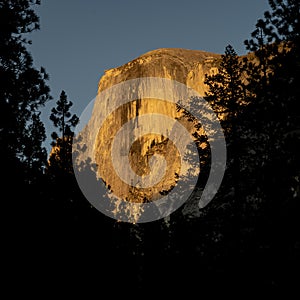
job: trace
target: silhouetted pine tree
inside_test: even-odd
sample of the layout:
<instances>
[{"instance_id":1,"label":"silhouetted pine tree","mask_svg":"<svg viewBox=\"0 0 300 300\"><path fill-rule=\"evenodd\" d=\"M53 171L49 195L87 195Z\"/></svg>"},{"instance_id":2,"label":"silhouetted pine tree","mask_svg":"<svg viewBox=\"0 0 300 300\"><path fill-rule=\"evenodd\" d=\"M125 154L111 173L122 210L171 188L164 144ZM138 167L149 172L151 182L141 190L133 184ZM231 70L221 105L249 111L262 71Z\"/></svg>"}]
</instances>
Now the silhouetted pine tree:
<instances>
[{"instance_id":1,"label":"silhouetted pine tree","mask_svg":"<svg viewBox=\"0 0 300 300\"><path fill-rule=\"evenodd\" d=\"M56 206L56 214L61 223L62 227L73 224L74 225L73 221L78 218L78 214L81 214L82 195L79 188L74 174L72 162L72 145L74 133L72 128L77 125L79 118L74 114L72 115L70 111L73 103L67 99L66 92L62 91L55 107L52 108L50 119L59 132L52 132L53 143L51 143L52 147L49 158L47 169L47 174L51 188L51 198L53 199L54 209ZM88 204L85 198L83 203Z\"/></svg>"},{"instance_id":2,"label":"silhouetted pine tree","mask_svg":"<svg viewBox=\"0 0 300 300\"><path fill-rule=\"evenodd\" d=\"M260 168L259 174L265 193L274 192L274 174L280 174L277 169L282 166L282 173L287 171L283 165L287 157L295 157L299 136L299 124L300 116L297 107L300 89L300 45L299 41L300 29L299 21L300 17L300 6L299 1L287 0L289 1L278 0L269 1L272 11L265 13L264 19L259 20L256 25L256 29L252 34L252 39L245 41L248 50L254 51L254 61L249 63L247 70L249 81L248 89L252 91L251 104L247 113L250 126L253 132L248 137L252 144L255 144L255 162L254 169ZM286 186L282 195L291 194L290 187ZM297 190L297 183L290 177L293 190ZM295 150L287 145L294 143ZM285 186L277 183L277 188ZM274 196L278 195L278 189ZM259 36L264 36L263 40ZM295 172L293 176L298 176ZM271 177L273 182L270 182Z\"/></svg>"},{"instance_id":3,"label":"silhouetted pine tree","mask_svg":"<svg viewBox=\"0 0 300 300\"><path fill-rule=\"evenodd\" d=\"M34 10L34 5L39 3L38 1L20 0L9 0L0 2L0 122L0 149L1 167L3 175L1 187L3 201L8 207L10 220L18 230L17 234L27 232L27 239L29 244L29 234L34 234L36 229L34 226L39 220L38 216L43 214L45 206L45 190L40 183L42 179L45 160L45 148L41 145L45 138L44 126L40 120L40 109L50 99L49 88L46 83L48 76L43 67L39 70L34 67L32 57L26 46L31 43L27 38L28 34L39 29L39 20Z\"/></svg>"},{"instance_id":4,"label":"silhouetted pine tree","mask_svg":"<svg viewBox=\"0 0 300 300\"><path fill-rule=\"evenodd\" d=\"M35 30L39 29L39 19L32 8L34 4L38 4L38 1L22 1L10 0L0 2L0 112L0 155L5 172L6 187L13 183L16 185L31 182L33 181L28 177L32 172L31 168L39 168L42 172L42 164L37 163L38 156L43 156L44 150L41 144L42 140L37 140L33 150L29 152L28 144L34 129L37 125L38 113L39 108L44 105L46 101L50 99L49 92L49 87L45 84L48 77L43 68L39 70L33 67L33 61L31 56L26 47L31 42L23 36ZM42 130L43 125L39 122L38 126ZM33 159L36 163L31 163ZM35 158L33 158L33 151Z\"/></svg>"},{"instance_id":5,"label":"silhouetted pine tree","mask_svg":"<svg viewBox=\"0 0 300 300\"><path fill-rule=\"evenodd\" d=\"M30 42L27 38L31 32L39 29L39 20L34 10L35 4L39 4L39 1L21 0L0 0L0 159L2 176L1 177L1 203L5 212L3 222L6 226L3 243L7 252L3 255L12 263L6 265L10 268L3 272L8 273L11 269L25 270L29 268L33 270L37 266L38 256L36 249L41 249L41 240L44 235L44 219L47 206L46 192L47 188L42 184L45 165L45 150L42 144L45 138L45 130L39 116L41 107L50 99L49 88L46 83L48 76L43 68L39 69L34 67L32 57L27 48ZM23 249L17 255L16 249ZM25 280L26 276L21 275ZM42 265L41 260L38 265ZM35 281L36 277L31 279Z\"/></svg>"},{"instance_id":6,"label":"silhouetted pine tree","mask_svg":"<svg viewBox=\"0 0 300 300\"><path fill-rule=\"evenodd\" d=\"M47 161L47 154L46 150L42 145L46 138L46 134L44 125L40 119L40 113L36 113L32 115L32 122L28 125L27 129L27 133L23 151L25 155L26 159L24 163L28 172L26 176L26 180L37 181L42 176L41 172L44 174L45 169Z\"/></svg>"},{"instance_id":7,"label":"silhouetted pine tree","mask_svg":"<svg viewBox=\"0 0 300 300\"><path fill-rule=\"evenodd\" d=\"M237 195L240 178L240 165L238 151L240 146L239 137L241 133L241 129L239 125L239 118L246 104L246 94L243 81L243 66L232 46L228 45L225 49L225 53L221 58L221 62L217 73L212 75L206 75L205 80L205 84L207 84L209 89L205 96L205 98L210 104L220 120L225 135L228 153L226 178L228 179L229 185L231 184L234 189L234 193Z\"/></svg>"},{"instance_id":8,"label":"silhouetted pine tree","mask_svg":"<svg viewBox=\"0 0 300 300\"><path fill-rule=\"evenodd\" d=\"M51 144L53 148L52 149L49 160L49 170L57 169L55 172L68 173L73 173L72 162L72 144L74 133L72 130L79 122L79 118L75 114L71 115L70 110L73 104L71 101L68 101L66 93L62 91L59 99L56 103L56 107L52 108L50 119L61 134L54 132L52 134L53 141Z\"/></svg>"},{"instance_id":9,"label":"silhouetted pine tree","mask_svg":"<svg viewBox=\"0 0 300 300\"><path fill-rule=\"evenodd\" d=\"M243 180L247 183L247 199L244 212L248 222L247 232L253 231L252 243L245 245L245 251L252 268L260 268L265 275L273 280L273 286L280 287L295 287L295 279L287 274L293 274L293 267L299 260L299 254L295 254L299 240L299 218L295 216L299 211L299 160L300 144L299 134L300 130L300 111L296 108L299 101L300 85L300 51L299 47L300 25L300 1L288 0L269 0L271 11L265 13L263 19L258 20L256 28L252 34L252 39L245 41L247 50L253 51L253 59L246 64L249 96L250 103L243 115L243 123L247 152L242 159L245 161L247 177ZM291 261L289 266L285 263L288 256Z\"/></svg>"}]
</instances>

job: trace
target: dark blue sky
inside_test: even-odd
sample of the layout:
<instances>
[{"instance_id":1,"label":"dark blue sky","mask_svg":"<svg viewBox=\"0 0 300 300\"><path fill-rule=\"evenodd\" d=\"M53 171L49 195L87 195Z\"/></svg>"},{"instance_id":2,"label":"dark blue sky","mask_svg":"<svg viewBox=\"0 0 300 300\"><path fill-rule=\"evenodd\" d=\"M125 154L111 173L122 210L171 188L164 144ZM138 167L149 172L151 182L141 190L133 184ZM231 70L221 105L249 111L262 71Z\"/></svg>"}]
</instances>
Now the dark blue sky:
<instances>
[{"instance_id":1,"label":"dark blue sky","mask_svg":"<svg viewBox=\"0 0 300 300\"><path fill-rule=\"evenodd\" d=\"M53 131L48 120L50 110L58 98L61 90L65 90L69 98L74 103L72 111L79 116L85 107L96 95L98 81L102 75L104 70L119 66L148 51L160 48L181 48L202 50L219 53L223 53L225 46L229 43L233 45L239 55L246 53L243 43L245 39L249 38L257 20L263 16L263 12L269 9L267 0L180 0L153 0L149 1L133 0L42 0L42 5L35 10L40 18L41 29L30 36L33 44L30 48L36 67L44 66L49 74L51 93L54 98L43 110L42 118L45 122L48 136ZM49 150L49 139L45 145Z\"/></svg>"}]
</instances>

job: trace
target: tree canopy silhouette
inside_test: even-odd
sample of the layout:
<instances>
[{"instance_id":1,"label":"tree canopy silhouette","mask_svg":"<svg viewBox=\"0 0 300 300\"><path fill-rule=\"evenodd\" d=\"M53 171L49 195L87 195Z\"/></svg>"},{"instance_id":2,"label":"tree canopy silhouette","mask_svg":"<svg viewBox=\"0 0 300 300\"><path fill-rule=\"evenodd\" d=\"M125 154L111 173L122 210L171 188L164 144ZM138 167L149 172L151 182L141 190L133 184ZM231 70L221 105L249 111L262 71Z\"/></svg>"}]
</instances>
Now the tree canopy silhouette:
<instances>
[{"instance_id":1,"label":"tree canopy silhouette","mask_svg":"<svg viewBox=\"0 0 300 300\"><path fill-rule=\"evenodd\" d=\"M39 70L33 66L33 60L26 47L30 42L24 35L39 29L39 20L32 7L35 4L39 4L38 1L22 1L10 0L0 2L0 79L1 83L0 90L0 154L5 160L6 177L8 181L12 180L17 180L16 171L17 170L18 177L22 177L21 181L32 181L28 178L30 172L21 171L29 168L42 167L36 163L39 156L43 157L45 151L41 144L46 136L42 134L36 142L35 149L29 150L27 146L28 142L32 137L32 131L38 128L42 133L43 125L40 121L39 109L51 98L49 94L49 88L46 83L48 76L43 67Z\"/></svg>"},{"instance_id":2,"label":"tree canopy silhouette","mask_svg":"<svg viewBox=\"0 0 300 300\"><path fill-rule=\"evenodd\" d=\"M51 112L50 119L61 134L60 136L56 131L52 133L53 142L51 144L53 148L50 154L49 163L49 169L56 168L56 172L73 173L72 162L72 144L74 133L72 130L79 122L79 118L75 114L71 115L70 109L73 105L72 101L68 101L65 91L62 91L59 99L56 103L56 107L53 107Z\"/></svg>"}]
</instances>

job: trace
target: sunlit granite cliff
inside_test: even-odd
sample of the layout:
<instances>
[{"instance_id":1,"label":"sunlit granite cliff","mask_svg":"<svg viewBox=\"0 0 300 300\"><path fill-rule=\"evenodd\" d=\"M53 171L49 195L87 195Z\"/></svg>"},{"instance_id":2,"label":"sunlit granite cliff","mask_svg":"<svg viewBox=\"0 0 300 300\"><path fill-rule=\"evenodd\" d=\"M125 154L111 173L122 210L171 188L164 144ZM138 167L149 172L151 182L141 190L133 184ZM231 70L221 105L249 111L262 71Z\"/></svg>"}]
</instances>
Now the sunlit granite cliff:
<instances>
[{"instance_id":1,"label":"sunlit granite cliff","mask_svg":"<svg viewBox=\"0 0 300 300\"><path fill-rule=\"evenodd\" d=\"M133 60L119 67L107 70L100 80L98 87L98 93L122 81L140 77L157 77L173 79L187 85L200 93L203 96L208 87L204 84L205 74L211 74L217 71L218 64L222 55L203 51L174 48L163 48L148 52Z\"/></svg>"},{"instance_id":2,"label":"sunlit granite cliff","mask_svg":"<svg viewBox=\"0 0 300 300\"><path fill-rule=\"evenodd\" d=\"M113 141L118 132L128 121L143 115L161 114L175 120L179 120L191 134L196 131L194 124L184 117L175 104L159 99L143 98L143 86L138 86L139 91L131 90L125 90L122 94L108 93L103 100L96 99L90 119L80 134L82 144L88 146L87 151L77 154L81 161L86 161L89 157L97 166L96 171L98 177L102 179L110 190L121 199L137 203L153 201L159 198L161 194L168 193L176 184L179 173L187 173L185 166L181 165L180 156L174 144L163 134L158 134L156 129L151 133L140 136L134 136L133 129L124 134L129 138L121 143L121 154L128 158L131 168L137 175L144 176L150 173L150 159L155 155L164 156L163 162L156 160L156 168L163 168L163 164L167 164L166 172L160 181L148 187L139 188L138 184L128 184L125 179L121 180L115 169L117 162L112 156ZM171 79L181 83L195 90L202 97L208 87L204 84L205 74L213 74L217 72L221 55L202 51L173 48L165 48L151 51L119 67L107 70L99 81L98 90L98 95L107 91L112 87L118 84L132 79L150 77ZM133 100L126 103L121 101L125 96ZM112 105L117 109L111 109ZM105 120L102 124L99 120ZM125 150L122 154L122 146ZM140 124L134 125L138 128ZM101 123L100 128L96 127ZM131 145L128 149L127 144ZM163 127L164 123L159 125Z\"/></svg>"}]
</instances>

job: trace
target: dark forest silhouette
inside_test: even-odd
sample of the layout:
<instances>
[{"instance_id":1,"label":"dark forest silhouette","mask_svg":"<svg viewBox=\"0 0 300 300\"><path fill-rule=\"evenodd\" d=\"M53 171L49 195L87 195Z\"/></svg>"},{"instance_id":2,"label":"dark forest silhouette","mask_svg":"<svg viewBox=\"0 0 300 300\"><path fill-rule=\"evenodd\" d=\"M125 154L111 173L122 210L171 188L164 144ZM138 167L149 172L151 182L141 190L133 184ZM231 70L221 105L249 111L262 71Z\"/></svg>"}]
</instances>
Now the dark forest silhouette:
<instances>
[{"instance_id":1,"label":"dark forest silhouette","mask_svg":"<svg viewBox=\"0 0 300 300\"><path fill-rule=\"evenodd\" d=\"M228 45L221 60L218 74L207 76L206 80L209 90L205 97L222 120L228 151L228 162L224 181L214 200L195 217L190 218L182 213L184 207L171 214L169 218L145 224L129 224L115 221L105 216L92 207L82 194L77 184L72 167L72 148L73 130L79 119L70 112L72 105L63 91L50 117L59 132L52 136L54 140L52 153L48 159L43 143L46 139L45 128L40 118L40 110L51 97L47 82L48 76L45 70L34 68L32 58L26 47L30 42L24 35L40 28L39 20L34 10L34 1L0 0L0 150L2 173L2 203L8 205L9 219L8 224L19 224L8 232L8 241L22 253L13 259L17 267L33 269L37 274L54 272L57 278L71 277L79 283L84 274L98 270L100 277L97 284L105 289L111 286L116 289L132 285L137 289L148 289L151 284L157 289L198 289L202 291L219 288L230 292L238 287L254 291L261 289L273 291L283 288L289 290L297 287L300 249L299 185L300 121L299 109L300 81L300 5L298 0L269 0L270 10L258 21L250 39L245 41L246 50L252 53L243 59L238 58L232 46ZM92 166L87 163L83 170L93 176ZM77 271L81 266L85 273Z\"/></svg>"}]
</instances>

